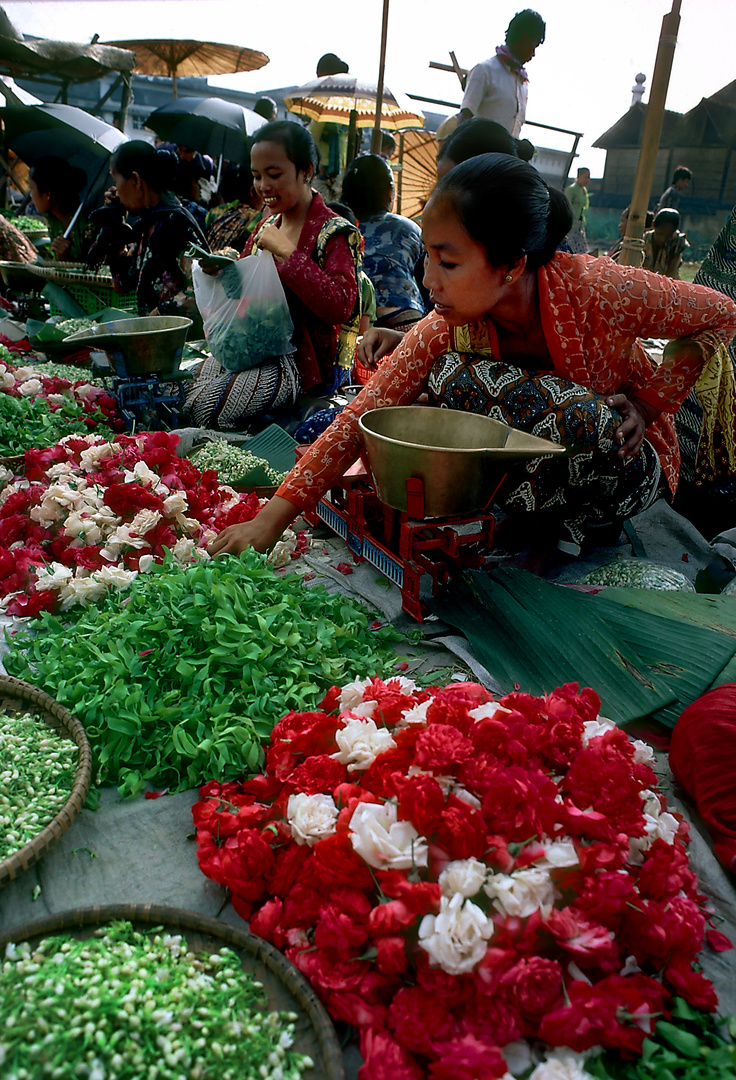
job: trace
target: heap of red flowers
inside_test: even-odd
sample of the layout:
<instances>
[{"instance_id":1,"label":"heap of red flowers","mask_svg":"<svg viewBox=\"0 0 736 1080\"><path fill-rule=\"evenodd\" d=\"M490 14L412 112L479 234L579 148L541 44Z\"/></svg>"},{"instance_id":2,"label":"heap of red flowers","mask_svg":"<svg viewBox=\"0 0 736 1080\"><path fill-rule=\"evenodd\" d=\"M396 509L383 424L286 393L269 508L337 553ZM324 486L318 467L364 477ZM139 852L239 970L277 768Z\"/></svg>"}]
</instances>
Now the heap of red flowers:
<instances>
[{"instance_id":1,"label":"heap of red flowers","mask_svg":"<svg viewBox=\"0 0 736 1080\"><path fill-rule=\"evenodd\" d=\"M650 765L651 751L599 716L600 701L594 691L569 684L540 699L516 692L496 701L481 685L467 683L423 691L401 676L385 683L376 678L332 689L315 712L288 713L272 732L264 774L240 783L207 783L193 809L200 866L206 875L232 891L232 903L254 932L276 945L307 977L333 1017L358 1027L364 1061L360 1080L484 1080L503 1077L522 1053L522 1072L536 1063L535 1077L560 1075L542 1068L568 1047L581 1077L585 1056L609 1047L636 1056L658 1017L667 1017L674 995L707 1012L716 1009L716 993L696 967L708 920L686 852L687 825L668 810ZM730 947L724 937L709 930L715 948Z\"/></svg>"},{"instance_id":2,"label":"heap of red flowers","mask_svg":"<svg viewBox=\"0 0 736 1080\"><path fill-rule=\"evenodd\" d=\"M0 490L0 598L8 614L35 615L44 610L62 609L97 598L110 586L125 587L138 571L163 560L164 549L170 549L182 563L196 556L225 526L253 519L261 506L256 494L239 494L219 483L216 471L200 472L188 459L176 456L179 436L163 432L145 432L135 436L117 435L111 443L99 436L69 436L50 448L25 451L25 476L17 478Z\"/></svg>"}]
</instances>

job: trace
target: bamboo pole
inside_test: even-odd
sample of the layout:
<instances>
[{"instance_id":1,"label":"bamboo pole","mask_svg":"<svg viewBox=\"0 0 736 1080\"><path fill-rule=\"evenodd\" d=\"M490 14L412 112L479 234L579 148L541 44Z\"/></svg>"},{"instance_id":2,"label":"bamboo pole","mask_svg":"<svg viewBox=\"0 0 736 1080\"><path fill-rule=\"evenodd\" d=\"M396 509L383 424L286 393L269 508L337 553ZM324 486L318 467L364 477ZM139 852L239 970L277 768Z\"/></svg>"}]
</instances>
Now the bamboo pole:
<instances>
[{"instance_id":1,"label":"bamboo pole","mask_svg":"<svg viewBox=\"0 0 736 1080\"><path fill-rule=\"evenodd\" d=\"M626 232L619 260L621 265L642 266L644 254L643 236L662 129L666 98L679 28L681 0L673 0L672 10L664 16L657 52L644 125Z\"/></svg>"},{"instance_id":2,"label":"bamboo pole","mask_svg":"<svg viewBox=\"0 0 736 1080\"><path fill-rule=\"evenodd\" d=\"M381 124L386 50L389 8L389 0L383 0L383 11L378 81L377 85L375 118L371 141L371 154L379 154L381 147Z\"/></svg>"}]
</instances>

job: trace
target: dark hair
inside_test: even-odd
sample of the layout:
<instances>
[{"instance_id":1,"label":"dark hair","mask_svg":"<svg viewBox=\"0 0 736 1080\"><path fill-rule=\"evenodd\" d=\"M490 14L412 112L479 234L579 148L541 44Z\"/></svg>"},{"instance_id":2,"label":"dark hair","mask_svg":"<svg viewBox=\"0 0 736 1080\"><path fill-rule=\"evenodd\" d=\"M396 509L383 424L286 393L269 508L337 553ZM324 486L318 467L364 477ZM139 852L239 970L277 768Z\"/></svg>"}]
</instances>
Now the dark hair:
<instances>
[{"instance_id":1,"label":"dark hair","mask_svg":"<svg viewBox=\"0 0 736 1080\"><path fill-rule=\"evenodd\" d=\"M349 66L337 56L333 53L327 53L320 58L317 64L316 73L318 77L333 75L344 74L349 72Z\"/></svg>"},{"instance_id":2,"label":"dark hair","mask_svg":"<svg viewBox=\"0 0 736 1080\"><path fill-rule=\"evenodd\" d=\"M505 154L515 158L518 156L516 141L504 127L496 122L486 118L474 117L458 126L442 143L438 156L438 162L447 159L458 164L481 154L494 153Z\"/></svg>"},{"instance_id":3,"label":"dark hair","mask_svg":"<svg viewBox=\"0 0 736 1080\"><path fill-rule=\"evenodd\" d=\"M347 204L336 201L332 201L325 204L331 210L339 216L349 221L352 225L357 226L357 220L355 215L351 208Z\"/></svg>"},{"instance_id":4,"label":"dark hair","mask_svg":"<svg viewBox=\"0 0 736 1080\"><path fill-rule=\"evenodd\" d=\"M79 202L80 193L86 184L87 178L84 170L70 165L65 159L53 155L39 158L30 171L30 177L35 183L40 192L52 195L61 211L65 213L75 210Z\"/></svg>"},{"instance_id":5,"label":"dark hair","mask_svg":"<svg viewBox=\"0 0 736 1080\"><path fill-rule=\"evenodd\" d=\"M271 97L263 96L253 105L253 111L264 118L268 121L274 120L277 115L277 106L275 101Z\"/></svg>"},{"instance_id":6,"label":"dark hair","mask_svg":"<svg viewBox=\"0 0 736 1080\"><path fill-rule=\"evenodd\" d=\"M530 162L536 152L535 146L527 139L514 139L518 156L522 161Z\"/></svg>"},{"instance_id":7,"label":"dark hair","mask_svg":"<svg viewBox=\"0 0 736 1080\"><path fill-rule=\"evenodd\" d=\"M664 208L655 215L653 223L653 227L668 225L672 226L674 230L678 230L680 225L681 220L679 212L673 208Z\"/></svg>"},{"instance_id":8,"label":"dark hair","mask_svg":"<svg viewBox=\"0 0 736 1080\"><path fill-rule=\"evenodd\" d=\"M356 158L345 173L342 184L342 200L352 209L360 221L386 210L387 198L393 184L393 173L386 160L378 155L369 154Z\"/></svg>"},{"instance_id":9,"label":"dark hair","mask_svg":"<svg viewBox=\"0 0 736 1080\"><path fill-rule=\"evenodd\" d=\"M679 180L685 179L690 180L692 179L692 173L689 168L682 166L678 166L674 171L672 183L675 184Z\"/></svg>"},{"instance_id":10,"label":"dark hair","mask_svg":"<svg viewBox=\"0 0 736 1080\"><path fill-rule=\"evenodd\" d=\"M587 173L590 177L590 169L586 167L579 167L577 170L577 175L579 178L582 174Z\"/></svg>"},{"instance_id":11,"label":"dark hair","mask_svg":"<svg viewBox=\"0 0 736 1080\"><path fill-rule=\"evenodd\" d=\"M302 171L308 174L311 166L312 170L316 170L319 160L319 154L313 138L309 131L300 124L285 120L277 120L266 124L259 129L252 138L251 148L260 142L273 142L281 145L290 161L295 165L297 172Z\"/></svg>"},{"instance_id":12,"label":"dark hair","mask_svg":"<svg viewBox=\"0 0 736 1080\"><path fill-rule=\"evenodd\" d=\"M381 131L381 150L384 151L387 147L392 155L395 150L397 145L396 139L392 133Z\"/></svg>"},{"instance_id":13,"label":"dark hair","mask_svg":"<svg viewBox=\"0 0 736 1080\"><path fill-rule=\"evenodd\" d=\"M153 191L158 193L165 190L170 190L173 186L179 165L179 160L176 154L168 150L157 149L143 140L132 140L119 146L112 156L110 167L128 180L135 171Z\"/></svg>"},{"instance_id":14,"label":"dark hair","mask_svg":"<svg viewBox=\"0 0 736 1080\"><path fill-rule=\"evenodd\" d=\"M507 28L505 38L507 46L517 41L526 34L533 40L537 40L541 43L545 40L546 32L546 24L540 14L532 9L525 9L514 15Z\"/></svg>"},{"instance_id":15,"label":"dark hair","mask_svg":"<svg viewBox=\"0 0 736 1080\"><path fill-rule=\"evenodd\" d=\"M440 181L430 199L431 204L444 199L451 202L459 220L470 236L485 248L489 263L494 266L512 266L525 254L530 268L541 266L551 259L558 245L572 226L572 210L564 193L554 188L550 189L535 168L524 162L505 154L482 154L459 164Z\"/></svg>"},{"instance_id":16,"label":"dark hair","mask_svg":"<svg viewBox=\"0 0 736 1080\"><path fill-rule=\"evenodd\" d=\"M228 167L222 174L219 189L219 193L226 204L237 200L240 203L250 204L252 187L254 182L252 173L248 165L243 164Z\"/></svg>"}]
</instances>

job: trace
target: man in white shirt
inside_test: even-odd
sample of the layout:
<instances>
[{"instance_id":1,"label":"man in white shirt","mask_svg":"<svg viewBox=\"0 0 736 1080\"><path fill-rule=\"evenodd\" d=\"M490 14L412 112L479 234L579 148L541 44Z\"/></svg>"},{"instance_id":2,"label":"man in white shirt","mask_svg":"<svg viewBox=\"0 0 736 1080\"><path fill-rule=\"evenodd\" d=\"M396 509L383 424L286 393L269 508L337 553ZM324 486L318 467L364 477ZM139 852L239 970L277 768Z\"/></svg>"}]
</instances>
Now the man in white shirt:
<instances>
[{"instance_id":1,"label":"man in white shirt","mask_svg":"<svg viewBox=\"0 0 736 1080\"><path fill-rule=\"evenodd\" d=\"M478 116L497 121L514 136L518 137L526 115L528 88L528 76L523 65L534 57L537 48L545 40L546 24L538 13L529 8L514 15L506 31L505 44L496 48L496 55L476 65L468 74L460 115L460 122Z\"/></svg>"}]
</instances>

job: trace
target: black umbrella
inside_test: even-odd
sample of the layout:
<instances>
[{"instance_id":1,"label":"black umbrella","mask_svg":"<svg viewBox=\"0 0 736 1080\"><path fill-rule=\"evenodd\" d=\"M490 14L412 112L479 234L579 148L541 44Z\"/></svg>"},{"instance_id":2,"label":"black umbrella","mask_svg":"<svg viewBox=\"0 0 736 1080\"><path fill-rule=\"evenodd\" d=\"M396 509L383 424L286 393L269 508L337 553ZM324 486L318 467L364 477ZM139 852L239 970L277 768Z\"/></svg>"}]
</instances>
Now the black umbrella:
<instances>
[{"instance_id":1,"label":"black umbrella","mask_svg":"<svg viewBox=\"0 0 736 1080\"><path fill-rule=\"evenodd\" d=\"M57 103L0 108L4 145L15 153L25 163L32 166L41 158L49 156L59 157L85 172L87 180L77 212L65 235L71 230L82 208L91 195L106 185L109 157L128 137L116 128L76 107Z\"/></svg>"},{"instance_id":2,"label":"black umbrella","mask_svg":"<svg viewBox=\"0 0 736 1080\"><path fill-rule=\"evenodd\" d=\"M154 111L146 121L146 125L163 139L185 146L216 158L221 157L237 163L247 163L249 159L248 137L266 123L265 119L254 112L238 104L217 97L199 98L186 97L174 100Z\"/></svg>"}]
</instances>

